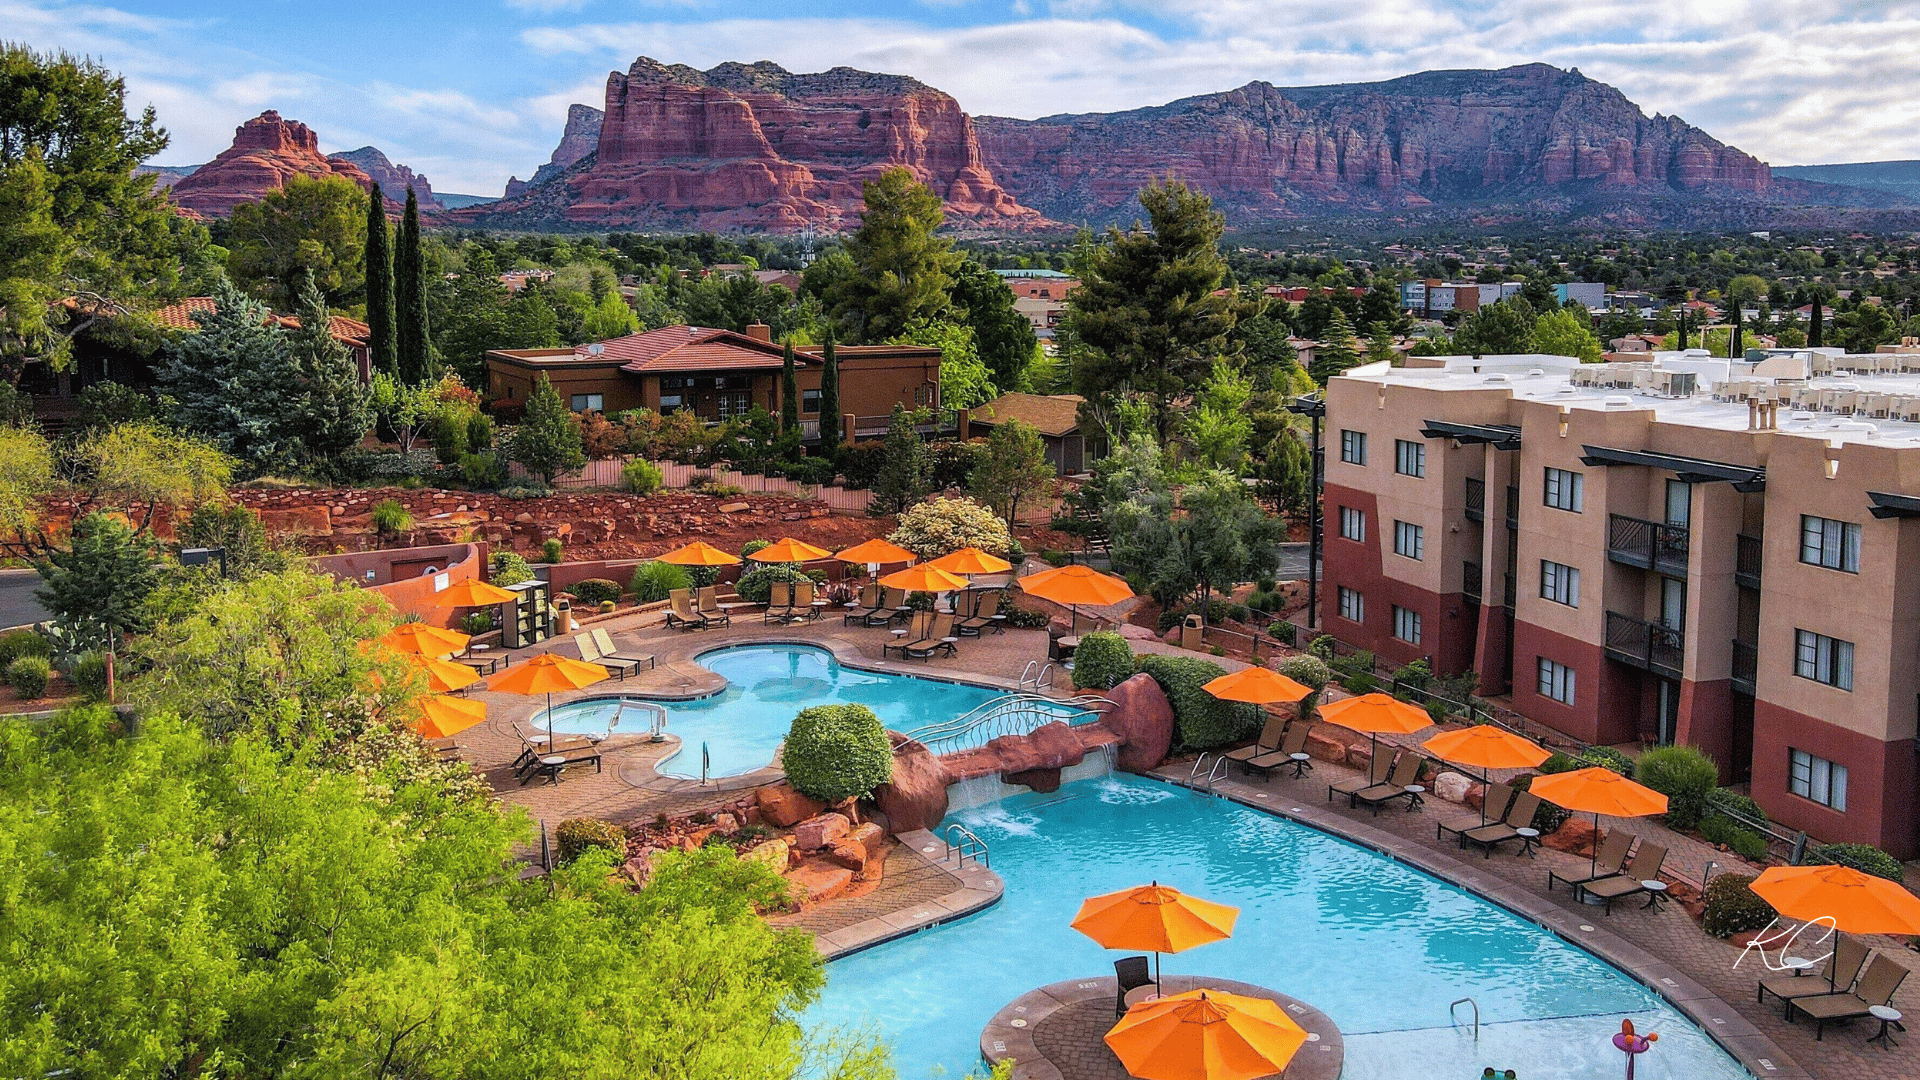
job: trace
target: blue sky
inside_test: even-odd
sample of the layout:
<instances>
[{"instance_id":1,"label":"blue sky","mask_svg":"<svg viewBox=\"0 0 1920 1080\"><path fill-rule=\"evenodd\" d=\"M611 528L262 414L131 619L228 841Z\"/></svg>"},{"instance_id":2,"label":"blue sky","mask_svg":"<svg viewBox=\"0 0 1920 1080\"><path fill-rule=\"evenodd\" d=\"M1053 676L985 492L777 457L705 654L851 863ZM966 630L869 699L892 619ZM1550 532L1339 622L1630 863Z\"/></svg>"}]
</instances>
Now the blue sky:
<instances>
[{"instance_id":1,"label":"blue sky","mask_svg":"<svg viewBox=\"0 0 1920 1080\"><path fill-rule=\"evenodd\" d=\"M1281 86L1371 80L1432 68L1494 67L1537 60L1573 68L1618 86L1647 111L1675 114L1774 164L1920 158L1919 2L1816 0L1311 0L893 0L888 4L839 0L403 0L247 0L243 2L0 0L0 37L90 54L126 74L136 101L154 104L175 139L163 163L198 164L228 145L234 127L267 107L314 126L328 152L371 143L429 176L437 189L497 195L509 173L526 177L551 153L569 102L601 105L606 74L642 55L703 68L727 60L770 59L798 72L847 65L914 76L954 95L969 112L1018 116L1137 107L1265 79Z\"/></svg>"}]
</instances>

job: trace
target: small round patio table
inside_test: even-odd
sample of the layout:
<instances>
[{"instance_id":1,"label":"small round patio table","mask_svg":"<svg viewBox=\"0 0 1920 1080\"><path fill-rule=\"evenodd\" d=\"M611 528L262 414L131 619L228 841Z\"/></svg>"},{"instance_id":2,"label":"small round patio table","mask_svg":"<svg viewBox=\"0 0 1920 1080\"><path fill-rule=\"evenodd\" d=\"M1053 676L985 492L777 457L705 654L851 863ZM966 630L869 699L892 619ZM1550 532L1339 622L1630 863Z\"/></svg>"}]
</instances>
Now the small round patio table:
<instances>
[{"instance_id":1,"label":"small round patio table","mask_svg":"<svg viewBox=\"0 0 1920 1080\"><path fill-rule=\"evenodd\" d=\"M1870 1017L1880 1020L1880 1027L1877 1034L1868 1039L1868 1043L1879 1042L1884 1048L1889 1050L1898 1045L1892 1038L1890 1033L1891 1029L1906 1030L1901 1022L1903 1017L1900 1011L1892 1007L1884 1005L1874 1005L1868 1009Z\"/></svg>"},{"instance_id":2,"label":"small round patio table","mask_svg":"<svg viewBox=\"0 0 1920 1080\"><path fill-rule=\"evenodd\" d=\"M1666 882L1655 879L1643 880L1639 883L1648 893L1648 901L1643 907L1650 908L1659 903L1671 901Z\"/></svg>"},{"instance_id":3,"label":"small round patio table","mask_svg":"<svg viewBox=\"0 0 1920 1080\"><path fill-rule=\"evenodd\" d=\"M1529 827L1521 827L1514 830L1516 834L1523 840L1523 853L1530 858L1536 858L1535 849L1541 834L1539 830Z\"/></svg>"}]
</instances>

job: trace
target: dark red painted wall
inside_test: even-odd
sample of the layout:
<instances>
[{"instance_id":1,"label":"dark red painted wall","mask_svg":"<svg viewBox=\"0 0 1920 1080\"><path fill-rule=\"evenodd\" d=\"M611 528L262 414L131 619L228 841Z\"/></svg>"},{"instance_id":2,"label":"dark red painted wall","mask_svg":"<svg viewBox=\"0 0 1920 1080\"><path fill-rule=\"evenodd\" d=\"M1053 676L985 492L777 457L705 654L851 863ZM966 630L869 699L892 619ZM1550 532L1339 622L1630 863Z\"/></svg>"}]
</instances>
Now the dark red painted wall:
<instances>
[{"instance_id":1,"label":"dark red painted wall","mask_svg":"<svg viewBox=\"0 0 1920 1080\"><path fill-rule=\"evenodd\" d=\"M1874 844L1905 860L1920 856L1920 829L1916 829L1916 815L1920 813L1920 768L1913 739L1885 742L1761 700L1756 703L1751 794L1772 819L1791 828L1803 829L1826 840ZM1798 749L1848 767L1848 810L1843 814L1788 792L1789 749Z\"/></svg>"}]
</instances>

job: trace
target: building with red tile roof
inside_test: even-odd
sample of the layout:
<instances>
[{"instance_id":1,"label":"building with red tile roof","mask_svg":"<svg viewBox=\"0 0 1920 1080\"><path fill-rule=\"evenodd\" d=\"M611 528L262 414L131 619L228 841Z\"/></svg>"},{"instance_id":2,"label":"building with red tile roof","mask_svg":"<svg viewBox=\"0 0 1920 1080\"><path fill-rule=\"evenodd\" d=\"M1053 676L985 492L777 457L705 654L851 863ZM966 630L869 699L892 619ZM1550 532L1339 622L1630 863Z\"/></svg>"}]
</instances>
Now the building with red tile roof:
<instances>
[{"instance_id":1,"label":"building with red tile roof","mask_svg":"<svg viewBox=\"0 0 1920 1080\"><path fill-rule=\"evenodd\" d=\"M329 319L329 328L333 337L348 349L353 358L363 383L371 380L370 329L366 323L333 313ZM207 295L184 298L155 310L151 315L163 328L175 331L195 331L199 325L193 317L197 313L212 313L217 307L216 299ZM287 330L295 330L301 326L298 316L269 313L268 322Z\"/></svg>"}]
</instances>

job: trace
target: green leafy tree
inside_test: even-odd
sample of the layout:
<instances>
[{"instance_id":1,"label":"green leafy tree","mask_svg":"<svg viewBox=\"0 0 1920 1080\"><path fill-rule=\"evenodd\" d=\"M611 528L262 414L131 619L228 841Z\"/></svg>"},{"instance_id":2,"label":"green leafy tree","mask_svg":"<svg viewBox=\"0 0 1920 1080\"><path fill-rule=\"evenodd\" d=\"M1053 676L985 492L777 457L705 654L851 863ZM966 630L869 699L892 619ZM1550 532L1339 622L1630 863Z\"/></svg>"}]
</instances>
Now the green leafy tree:
<instances>
[{"instance_id":1,"label":"green leafy tree","mask_svg":"<svg viewBox=\"0 0 1920 1080\"><path fill-rule=\"evenodd\" d=\"M872 488L872 501L868 511L876 516L898 514L921 501L928 493L931 483L932 462L926 445L915 426L920 417L919 412L910 412L896 402L892 411L879 474Z\"/></svg>"},{"instance_id":2,"label":"green leafy tree","mask_svg":"<svg viewBox=\"0 0 1920 1080\"><path fill-rule=\"evenodd\" d=\"M906 331L914 322L940 319L949 305L950 274L957 261L947 240L935 234L945 219L942 199L904 167L893 167L863 185L864 208L860 226L845 242L855 272L835 282L829 300L834 324L850 333L856 341L883 342Z\"/></svg>"},{"instance_id":3,"label":"green leafy tree","mask_svg":"<svg viewBox=\"0 0 1920 1080\"><path fill-rule=\"evenodd\" d=\"M1015 545L1011 534L1004 521L988 507L971 499L936 498L909 507L900 515L895 529L888 537L889 541L915 552L920 558L931 559L965 547L977 547L995 556L1010 557Z\"/></svg>"},{"instance_id":4,"label":"green leafy tree","mask_svg":"<svg viewBox=\"0 0 1920 1080\"><path fill-rule=\"evenodd\" d=\"M1602 343L1594 332L1573 313L1562 309L1555 309L1537 319L1534 325L1530 351L1546 355L1576 357L1583 363L1602 363Z\"/></svg>"},{"instance_id":5,"label":"green leafy tree","mask_svg":"<svg viewBox=\"0 0 1920 1080\"><path fill-rule=\"evenodd\" d=\"M793 345L790 341L785 344L783 352L780 387L780 421L782 434L796 433L800 431L800 396L796 375L796 359Z\"/></svg>"},{"instance_id":6,"label":"green leafy tree","mask_svg":"<svg viewBox=\"0 0 1920 1080\"><path fill-rule=\"evenodd\" d=\"M1475 356L1524 354L1532 349L1533 311L1517 298L1482 306L1461 321L1454 335L1455 347L1465 354Z\"/></svg>"},{"instance_id":7,"label":"green leafy tree","mask_svg":"<svg viewBox=\"0 0 1920 1080\"><path fill-rule=\"evenodd\" d=\"M430 340L426 272L422 249L417 196L410 185L403 214L398 249L395 255L394 272L398 369L401 377L410 382L424 381L428 376L432 365L432 346Z\"/></svg>"},{"instance_id":8,"label":"green leafy tree","mask_svg":"<svg viewBox=\"0 0 1920 1080\"><path fill-rule=\"evenodd\" d=\"M1174 400L1203 377L1224 347L1237 316L1232 298L1215 294L1228 270L1217 248L1225 223L1204 193L1172 181L1150 185L1138 196L1150 220L1125 232L1111 228L1102 243L1084 251L1079 272L1083 285L1069 297L1065 324L1074 340L1088 347L1088 357L1075 368L1076 388L1089 399L1103 399L1127 392L1146 394L1160 438L1166 439L1175 427Z\"/></svg>"},{"instance_id":9,"label":"green leafy tree","mask_svg":"<svg viewBox=\"0 0 1920 1080\"><path fill-rule=\"evenodd\" d=\"M217 502L196 507L176 530L179 547L224 548L226 572L232 577L241 579L285 571L292 563L290 554L271 541L257 513L239 502Z\"/></svg>"},{"instance_id":10,"label":"green leafy tree","mask_svg":"<svg viewBox=\"0 0 1920 1080\"><path fill-rule=\"evenodd\" d=\"M1249 410L1254 394L1254 378L1224 361L1216 361L1211 375L1195 397L1194 406L1185 415L1187 433L1200 460L1210 467L1238 473L1246 462L1255 423Z\"/></svg>"},{"instance_id":11,"label":"green leafy tree","mask_svg":"<svg viewBox=\"0 0 1920 1080\"><path fill-rule=\"evenodd\" d=\"M161 506L175 511L191 509L223 496L232 475L233 461L209 442L173 427L147 422L122 424L92 435L69 452L68 463L75 474L85 479L76 488L79 510L109 509L133 521L137 532L147 532Z\"/></svg>"},{"instance_id":12,"label":"green leafy tree","mask_svg":"<svg viewBox=\"0 0 1920 1080\"><path fill-rule=\"evenodd\" d=\"M970 408L988 402L999 394L991 375L979 356L972 326L942 320L934 322L916 321L888 343L930 346L941 350L940 379L940 398L942 406L952 409Z\"/></svg>"},{"instance_id":13,"label":"green leafy tree","mask_svg":"<svg viewBox=\"0 0 1920 1080\"><path fill-rule=\"evenodd\" d=\"M1395 344L1390 323L1382 321L1372 323L1372 331L1368 341L1365 357L1365 363L1370 364L1385 362L1392 364L1400 364L1401 358Z\"/></svg>"},{"instance_id":14,"label":"green leafy tree","mask_svg":"<svg viewBox=\"0 0 1920 1080\"><path fill-rule=\"evenodd\" d=\"M1009 529L1013 528L1022 502L1043 493L1056 479L1056 469L1047 461L1045 441L1037 427L1016 419L1008 419L995 425L986 442L986 448L968 477L971 493L1003 516Z\"/></svg>"},{"instance_id":15,"label":"green leafy tree","mask_svg":"<svg viewBox=\"0 0 1920 1080\"><path fill-rule=\"evenodd\" d=\"M1335 310L1325 337L1316 346L1309 373L1317 384L1324 386L1330 378L1359 365L1360 359L1358 342L1344 312Z\"/></svg>"},{"instance_id":16,"label":"green leafy tree","mask_svg":"<svg viewBox=\"0 0 1920 1080\"><path fill-rule=\"evenodd\" d=\"M150 625L146 602L161 582L152 540L137 534L118 518L97 511L74 521L68 547L51 552L36 566L45 584L34 592L41 604L64 621L77 624L102 624L122 634L144 632Z\"/></svg>"},{"instance_id":17,"label":"green leafy tree","mask_svg":"<svg viewBox=\"0 0 1920 1080\"><path fill-rule=\"evenodd\" d=\"M310 282L304 283L300 295L299 326L288 335L289 372L292 380L284 385L278 400L279 424L286 439L296 442L305 457L329 458L359 443L374 420L369 391L361 382L355 360L331 331L331 314L318 291Z\"/></svg>"},{"instance_id":18,"label":"green leafy tree","mask_svg":"<svg viewBox=\"0 0 1920 1080\"><path fill-rule=\"evenodd\" d=\"M509 450L510 459L524 466L550 485L558 473L582 467L586 461L580 428L543 372L529 398L524 419L514 432Z\"/></svg>"},{"instance_id":19,"label":"green leafy tree","mask_svg":"<svg viewBox=\"0 0 1920 1080\"><path fill-rule=\"evenodd\" d=\"M404 455L412 453L416 439L428 430L439 404L434 384L408 385L384 373L375 372L369 390L369 405L374 415L393 435Z\"/></svg>"},{"instance_id":20,"label":"green leafy tree","mask_svg":"<svg viewBox=\"0 0 1920 1080\"><path fill-rule=\"evenodd\" d=\"M229 270L253 295L280 310L292 309L303 275L311 275L315 285L335 303L360 290L364 283L365 196L353 182L335 176L317 179L296 175L258 201L237 205L230 221Z\"/></svg>"},{"instance_id":21,"label":"green leafy tree","mask_svg":"<svg viewBox=\"0 0 1920 1080\"><path fill-rule=\"evenodd\" d=\"M601 298L586 314L584 320L584 330L587 340L607 340L636 333L640 329L639 322L633 310L618 292L610 292Z\"/></svg>"},{"instance_id":22,"label":"green leafy tree","mask_svg":"<svg viewBox=\"0 0 1920 1080\"><path fill-rule=\"evenodd\" d=\"M396 375L398 370L394 269L391 231L386 217L385 200L379 184L375 181L367 201L365 253L366 313L373 369Z\"/></svg>"},{"instance_id":23,"label":"green leafy tree","mask_svg":"<svg viewBox=\"0 0 1920 1080\"><path fill-rule=\"evenodd\" d=\"M822 350L822 370L818 416L820 445L824 453L831 458L839 453L843 439L839 387L839 370L834 337L830 329Z\"/></svg>"},{"instance_id":24,"label":"green leafy tree","mask_svg":"<svg viewBox=\"0 0 1920 1080\"><path fill-rule=\"evenodd\" d=\"M1036 351L1038 340L1031 322L1015 308L1015 295L1001 277L977 263L968 260L960 262L953 272L951 294L954 305L965 310L966 323L972 328L979 358L986 368L992 384L1003 389L1018 387L1023 383Z\"/></svg>"},{"instance_id":25,"label":"green leafy tree","mask_svg":"<svg viewBox=\"0 0 1920 1080\"><path fill-rule=\"evenodd\" d=\"M1834 341L1849 353L1873 353L1877 346L1895 341L1898 335L1897 323L1881 304L1862 302L1849 311L1837 313L1834 320Z\"/></svg>"}]
</instances>

